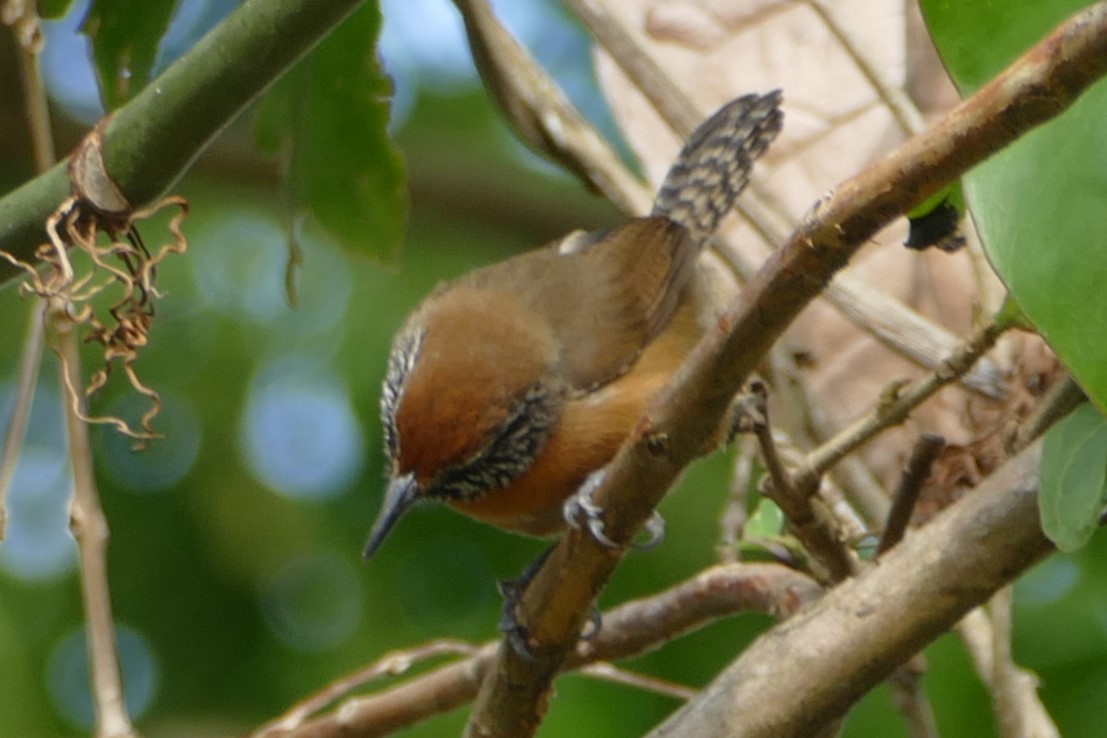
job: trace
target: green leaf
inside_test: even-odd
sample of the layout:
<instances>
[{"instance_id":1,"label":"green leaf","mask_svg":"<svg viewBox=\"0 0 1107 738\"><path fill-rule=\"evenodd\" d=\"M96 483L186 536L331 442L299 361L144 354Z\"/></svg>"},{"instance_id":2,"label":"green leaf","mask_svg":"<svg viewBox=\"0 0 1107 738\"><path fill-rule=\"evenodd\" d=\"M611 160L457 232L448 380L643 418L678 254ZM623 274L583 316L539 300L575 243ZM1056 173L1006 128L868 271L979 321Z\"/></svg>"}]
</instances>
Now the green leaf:
<instances>
[{"instance_id":1,"label":"green leaf","mask_svg":"<svg viewBox=\"0 0 1107 738\"><path fill-rule=\"evenodd\" d=\"M100 90L105 109L113 110L132 98L150 79L160 41L168 26L177 5L176 0L93 0L80 29L91 41Z\"/></svg>"},{"instance_id":2,"label":"green leaf","mask_svg":"<svg viewBox=\"0 0 1107 738\"><path fill-rule=\"evenodd\" d=\"M744 531L747 538L756 539L770 539L780 536L784 526L784 517L782 512L775 502L767 498L763 497L748 520Z\"/></svg>"},{"instance_id":3,"label":"green leaf","mask_svg":"<svg viewBox=\"0 0 1107 738\"><path fill-rule=\"evenodd\" d=\"M73 0L38 0L37 7L39 17L49 20L60 19L66 14L72 4Z\"/></svg>"},{"instance_id":4,"label":"green leaf","mask_svg":"<svg viewBox=\"0 0 1107 738\"><path fill-rule=\"evenodd\" d=\"M378 6L372 2L357 12L272 88L261 105L255 127L255 139L265 151L283 150L288 159L288 185L296 211L307 211L347 249L386 261L393 259L404 235L408 203L402 162L387 133L391 84L378 64L375 47L381 20Z\"/></svg>"},{"instance_id":5,"label":"green leaf","mask_svg":"<svg viewBox=\"0 0 1107 738\"><path fill-rule=\"evenodd\" d=\"M1035 130L969 173L964 180L967 199L990 259L1019 306L1059 356L1099 409L1107 410L1107 256L1107 220L1101 216L1107 203L1107 136L1102 122L1107 118L1107 86L1101 83L1084 95L1075 106L1059 118ZM959 0L923 0L924 14L943 60L964 95L973 91L1080 8L1090 4L1079 0L1037 0L1033 3L963 2Z\"/></svg>"},{"instance_id":6,"label":"green leaf","mask_svg":"<svg viewBox=\"0 0 1107 738\"><path fill-rule=\"evenodd\" d=\"M1092 405L1084 404L1050 430L1044 441L1039 494L1039 507L1044 531L1060 550L1068 552L1084 547L1097 528L1107 499L1107 419Z\"/></svg>"}]
</instances>

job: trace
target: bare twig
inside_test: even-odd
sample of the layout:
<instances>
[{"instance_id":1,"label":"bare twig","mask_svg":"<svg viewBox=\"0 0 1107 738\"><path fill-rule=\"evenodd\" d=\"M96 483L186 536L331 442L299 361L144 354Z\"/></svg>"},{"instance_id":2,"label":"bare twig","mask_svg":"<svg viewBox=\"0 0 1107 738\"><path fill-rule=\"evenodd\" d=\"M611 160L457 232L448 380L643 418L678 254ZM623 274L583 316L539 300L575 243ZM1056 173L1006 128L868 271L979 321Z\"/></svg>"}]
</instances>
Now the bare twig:
<instances>
[{"instance_id":1,"label":"bare twig","mask_svg":"<svg viewBox=\"0 0 1107 738\"><path fill-rule=\"evenodd\" d=\"M81 417L80 398L66 394L65 415L74 484L74 493L70 513L72 533L78 544L82 592L85 610L92 687L97 723L96 734L98 738L120 738L136 736L126 709L118 661L108 582L106 553L109 530L100 503L93 472L93 458L86 424ZM77 334L64 305L51 305L49 319L56 335L63 386L80 386L80 361Z\"/></svg>"},{"instance_id":2,"label":"bare twig","mask_svg":"<svg viewBox=\"0 0 1107 738\"><path fill-rule=\"evenodd\" d=\"M4 22L11 25L16 36L26 115L31 136L35 168L40 173L46 171L54 162L54 150L46 93L39 73L38 56L44 42L34 2L6 2L2 12ZM36 300L29 314L29 320L22 347L17 386L10 417L6 426L0 460L0 540L5 539L7 518L5 503L22 447L30 415L43 352L45 323L45 302Z\"/></svg>"},{"instance_id":3,"label":"bare twig","mask_svg":"<svg viewBox=\"0 0 1107 738\"><path fill-rule=\"evenodd\" d=\"M828 592L817 604L760 638L698 696L648 736L654 738L693 736L700 738L796 738L812 735L822 726L842 715L853 703L927 643L955 624L962 616L1053 548L1041 531L1036 497L1040 444L1035 444L1007 462L969 495L963 497L890 551L879 563Z\"/></svg>"},{"instance_id":4,"label":"bare twig","mask_svg":"<svg viewBox=\"0 0 1107 738\"><path fill-rule=\"evenodd\" d=\"M766 492L779 506L788 520L791 529L807 550L825 569L824 577L831 582L838 582L856 572L857 563L843 543L837 520L812 490L797 488L781 461L776 448L768 418L767 397L765 386L755 381L751 386L750 405L747 415L750 430L757 438L770 483Z\"/></svg>"},{"instance_id":5,"label":"bare twig","mask_svg":"<svg viewBox=\"0 0 1107 738\"><path fill-rule=\"evenodd\" d=\"M604 627L594 639L580 642L564 665L568 670L592 663L630 658L652 651L673 640L718 619L742 612L761 612L785 619L822 594L819 586L805 575L778 564L740 564L713 567L662 593L625 604L604 615ZM364 738L384 735L461 706L475 697L482 678L493 664L498 643L492 642L482 645L474 655L446 665L377 694L349 699L328 713L302 722L284 732L277 729L289 716L300 712L298 707L253 735L257 738L344 738L352 734ZM356 674L334 683L351 685L359 681ZM328 687L324 692L328 702L341 696ZM358 672L379 671L383 661Z\"/></svg>"},{"instance_id":6,"label":"bare twig","mask_svg":"<svg viewBox=\"0 0 1107 738\"><path fill-rule=\"evenodd\" d=\"M1038 405L1034 412L1018 430L1014 443L1016 448L1021 448L1036 439L1058 420L1068 414L1087 399L1083 390L1067 373L1056 382Z\"/></svg>"},{"instance_id":7,"label":"bare twig","mask_svg":"<svg viewBox=\"0 0 1107 738\"><path fill-rule=\"evenodd\" d=\"M2 450L0 454L0 541L5 537L7 521L5 502L20 454L30 415L42 357L44 341L45 302L36 299L35 305L29 312L27 329L22 348L17 385L10 416L5 431Z\"/></svg>"},{"instance_id":8,"label":"bare twig","mask_svg":"<svg viewBox=\"0 0 1107 738\"><path fill-rule=\"evenodd\" d=\"M941 366L930 374L905 388L892 387L873 410L855 421L809 455L808 462L811 474L821 474L885 429L904 421L916 407L946 385L968 370L976 360L992 346L1008 325L991 322L979 329L954 351Z\"/></svg>"},{"instance_id":9,"label":"bare twig","mask_svg":"<svg viewBox=\"0 0 1107 738\"><path fill-rule=\"evenodd\" d=\"M946 444L943 437L931 434L923 434L917 441L905 467L893 499L893 504L877 550L878 555L882 554L898 543L903 537L907 529L923 484L930 472L933 463Z\"/></svg>"},{"instance_id":10,"label":"bare twig","mask_svg":"<svg viewBox=\"0 0 1107 738\"><path fill-rule=\"evenodd\" d=\"M991 608L980 607L965 616L956 629L969 654L975 670L986 688L992 696L994 709L1016 708L1021 714L1015 720L1026 728L1027 732L1022 734L1030 738L1059 738L1059 733L1037 693L1037 682L1032 673L1025 672L1012 662L1008 666L1018 672L1003 684L997 684L995 679L997 672L995 656L1005 648L997 647L995 641L1000 637L990 615ZM996 695L999 688L1011 691L1009 695L1001 699ZM997 724L1008 718L997 715Z\"/></svg>"},{"instance_id":11,"label":"bare twig","mask_svg":"<svg viewBox=\"0 0 1107 738\"><path fill-rule=\"evenodd\" d=\"M805 0L836 39L880 99L904 134L911 135L921 132L925 127L925 120L913 102L900 86L885 78L881 70L867 59L864 53L865 46L854 38L841 23L838 14L826 0Z\"/></svg>"},{"instance_id":12,"label":"bare twig","mask_svg":"<svg viewBox=\"0 0 1107 738\"><path fill-rule=\"evenodd\" d=\"M922 677L926 669L925 659L919 653L905 664L899 667L889 681L894 689L893 699L897 710L904 716L909 734L912 738L937 738L939 735L933 711L922 685Z\"/></svg>"},{"instance_id":13,"label":"bare twig","mask_svg":"<svg viewBox=\"0 0 1107 738\"><path fill-rule=\"evenodd\" d=\"M694 697L697 693L696 689L666 680L621 669L608 662L598 662L582 667L580 673L600 679L681 700L686 701Z\"/></svg>"},{"instance_id":14,"label":"bare twig","mask_svg":"<svg viewBox=\"0 0 1107 738\"><path fill-rule=\"evenodd\" d=\"M46 172L54 163L56 159L53 142L48 104L39 69L38 58L44 44L43 37L35 3L5 0L2 11L3 21L12 27L17 43L17 52L24 97L24 106L31 138L36 173Z\"/></svg>"},{"instance_id":15,"label":"bare twig","mask_svg":"<svg viewBox=\"0 0 1107 738\"><path fill-rule=\"evenodd\" d=\"M522 45L499 23L486 0L454 0L464 20L475 61L485 83L518 133L529 146L575 173L622 209L637 214L649 212L653 196L623 167L617 154L576 109L553 81L548 78Z\"/></svg>"},{"instance_id":16,"label":"bare twig","mask_svg":"<svg viewBox=\"0 0 1107 738\"><path fill-rule=\"evenodd\" d=\"M743 438L738 445L729 487L729 494L724 511L720 518L720 537L718 547L719 560L721 564L735 563L739 560L738 541L742 536L747 519L747 510L749 491L753 470L753 464L756 453L756 447L751 439Z\"/></svg>"},{"instance_id":17,"label":"bare twig","mask_svg":"<svg viewBox=\"0 0 1107 738\"><path fill-rule=\"evenodd\" d=\"M372 664L336 680L297 703L282 715L258 729L254 734L260 738L272 735L281 735L297 728L314 715L372 681L387 676L397 676L408 672L413 666L431 659L446 655L475 657L479 651L479 647L460 641L444 639L432 641L414 648L391 652Z\"/></svg>"},{"instance_id":18,"label":"bare twig","mask_svg":"<svg viewBox=\"0 0 1107 738\"><path fill-rule=\"evenodd\" d=\"M720 331L707 335L669 386L665 388L610 465L593 497L603 510L607 538L620 543L631 541L675 478L714 433L734 393L769 347L830 279L877 230L1025 132L1061 113L1107 71L1107 4L1100 3L1075 16L921 136L909 140L817 204L787 244L775 253L720 320ZM576 641L596 597L624 553L624 548L611 548L579 531L569 531L554 549L521 598L520 615L531 636L533 659L525 659L509 647L501 647L496 663L484 683L468 725L468 735L525 737L534 734L555 675ZM1003 549L1005 576L1012 576L1019 568L1009 564L1024 561L1046 550L1045 545L1020 551ZM935 622L944 630L940 606L926 610L934 619L913 633L910 654L920 646ZM997 518L980 524L998 525Z\"/></svg>"}]
</instances>

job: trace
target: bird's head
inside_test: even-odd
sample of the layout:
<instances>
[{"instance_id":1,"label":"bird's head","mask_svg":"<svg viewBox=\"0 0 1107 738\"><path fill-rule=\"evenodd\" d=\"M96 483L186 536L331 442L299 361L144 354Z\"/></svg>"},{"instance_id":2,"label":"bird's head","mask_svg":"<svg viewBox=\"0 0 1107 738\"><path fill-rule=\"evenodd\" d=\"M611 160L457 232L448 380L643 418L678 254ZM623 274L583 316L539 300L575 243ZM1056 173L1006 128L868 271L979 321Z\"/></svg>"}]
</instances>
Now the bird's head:
<instances>
[{"instance_id":1,"label":"bird's head","mask_svg":"<svg viewBox=\"0 0 1107 738\"><path fill-rule=\"evenodd\" d=\"M556 379L559 350L553 335L540 319L509 295L485 289L456 286L437 291L413 315L394 340L381 397L381 413L389 471L384 500L364 554L373 555L403 513L422 500L471 500L505 486L529 466L545 441L559 413L565 390Z\"/></svg>"}]
</instances>

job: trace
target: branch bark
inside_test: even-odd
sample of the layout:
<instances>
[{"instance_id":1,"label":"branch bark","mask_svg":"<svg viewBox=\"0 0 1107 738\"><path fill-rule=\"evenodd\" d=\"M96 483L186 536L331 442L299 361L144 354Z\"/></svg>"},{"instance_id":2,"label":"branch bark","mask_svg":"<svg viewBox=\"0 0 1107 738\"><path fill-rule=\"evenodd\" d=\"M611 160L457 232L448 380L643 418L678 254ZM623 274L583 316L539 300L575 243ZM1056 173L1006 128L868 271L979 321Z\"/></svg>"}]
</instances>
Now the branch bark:
<instances>
[{"instance_id":1,"label":"branch bark","mask_svg":"<svg viewBox=\"0 0 1107 738\"><path fill-rule=\"evenodd\" d=\"M1060 114L1107 71L1107 4L1099 3L1075 16L924 134L914 137L818 203L782 249L777 251L720 320L718 331L707 336L621 449L594 496L604 511L607 536L617 542L630 541L680 472L700 451L719 423L730 399L763 354L863 243L894 218L1036 126ZM594 600L626 550L603 547L584 532L570 531L555 548L521 600L521 621L530 630L534 660L523 659L509 647L501 646L496 665L483 685L468 726L468 736L532 736L538 727L556 673L575 643ZM1025 561L1023 552L1010 551L1008 579L1022 570L1011 563ZM926 641L908 643L913 653ZM971 535L986 537L987 528Z\"/></svg>"},{"instance_id":2,"label":"branch bark","mask_svg":"<svg viewBox=\"0 0 1107 738\"><path fill-rule=\"evenodd\" d=\"M248 0L126 105L111 114L104 135L104 154L108 172L133 206L143 206L161 195L177 180L215 136L270 85L358 7L364 0ZM45 239L44 221L70 192L66 160L0 199L0 248L27 262L34 248ZM14 267L0 260L0 284L14 276Z\"/></svg>"},{"instance_id":3,"label":"branch bark","mask_svg":"<svg viewBox=\"0 0 1107 738\"><path fill-rule=\"evenodd\" d=\"M648 738L736 738L808 736L842 715L853 703L934 638L955 625L958 620L1053 548L1041 530L1037 509L1037 489L1041 442L1037 442L1008 462L970 494L895 547L873 567L829 593L815 607L761 637L696 698L650 734Z\"/></svg>"},{"instance_id":4,"label":"branch bark","mask_svg":"<svg viewBox=\"0 0 1107 738\"><path fill-rule=\"evenodd\" d=\"M650 652L677 638L718 619L744 612L765 612L783 620L820 596L822 589L806 575L777 564L731 564L711 568L664 592L625 604L604 615L604 627L594 640L580 641L564 666L569 670L600 661L630 658ZM354 735L364 738L382 736L459 707L473 699L496 654L496 643L487 643L471 657L441 667L379 693L348 700L326 714L309 719L308 711L295 709L253 734L254 738L333 738ZM310 709L343 696L328 688L300 703ZM390 670L397 657L387 656L361 672L376 675ZM342 679L338 683L347 694L356 680Z\"/></svg>"}]
</instances>

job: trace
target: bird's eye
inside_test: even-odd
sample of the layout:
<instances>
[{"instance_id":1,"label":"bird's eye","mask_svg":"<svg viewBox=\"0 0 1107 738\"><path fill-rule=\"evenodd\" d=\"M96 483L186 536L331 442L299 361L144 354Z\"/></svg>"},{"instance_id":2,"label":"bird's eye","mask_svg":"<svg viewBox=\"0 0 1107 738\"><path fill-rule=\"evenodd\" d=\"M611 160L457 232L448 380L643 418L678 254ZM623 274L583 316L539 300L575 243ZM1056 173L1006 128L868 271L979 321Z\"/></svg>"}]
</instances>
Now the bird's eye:
<instances>
[{"instance_id":1,"label":"bird's eye","mask_svg":"<svg viewBox=\"0 0 1107 738\"><path fill-rule=\"evenodd\" d=\"M552 425L558 414L556 406L560 399L539 382L528 389L508 420L500 426L495 436L471 459L442 473L432 485L437 496L454 499L473 500L492 490L504 488L517 476L530 467L549 435Z\"/></svg>"}]
</instances>

